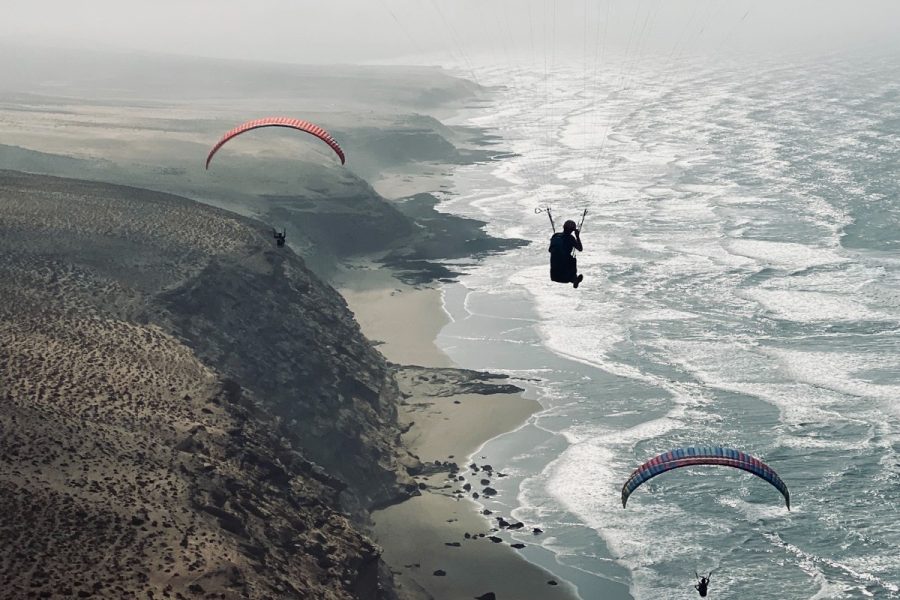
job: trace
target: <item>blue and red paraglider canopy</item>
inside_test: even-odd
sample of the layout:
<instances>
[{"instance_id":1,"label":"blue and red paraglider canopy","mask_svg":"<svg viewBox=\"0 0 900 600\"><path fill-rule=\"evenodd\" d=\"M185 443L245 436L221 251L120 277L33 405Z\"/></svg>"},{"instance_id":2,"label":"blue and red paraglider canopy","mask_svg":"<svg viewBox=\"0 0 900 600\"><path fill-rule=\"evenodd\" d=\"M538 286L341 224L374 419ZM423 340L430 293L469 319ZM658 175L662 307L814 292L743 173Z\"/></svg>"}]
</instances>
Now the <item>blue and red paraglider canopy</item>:
<instances>
[{"instance_id":1,"label":"blue and red paraglider canopy","mask_svg":"<svg viewBox=\"0 0 900 600\"><path fill-rule=\"evenodd\" d=\"M622 503L624 508L630 495L642 484L652 478L663 473L677 468L702 465L725 466L744 470L766 481L776 488L784 497L788 510L790 510L790 494L786 485L774 470L757 458L741 451L723 447L685 447L671 450L661 454L644 463L633 472L622 488Z\"/></svg>"}]
</instances>

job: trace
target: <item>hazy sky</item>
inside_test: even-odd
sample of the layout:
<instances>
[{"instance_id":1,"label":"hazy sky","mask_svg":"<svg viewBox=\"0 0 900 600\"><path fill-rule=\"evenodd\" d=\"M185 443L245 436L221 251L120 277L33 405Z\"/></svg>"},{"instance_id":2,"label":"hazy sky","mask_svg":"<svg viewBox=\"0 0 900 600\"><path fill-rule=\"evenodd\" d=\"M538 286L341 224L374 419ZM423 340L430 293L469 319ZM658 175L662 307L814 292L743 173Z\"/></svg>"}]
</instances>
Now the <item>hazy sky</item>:
<instances>
[{"instance_id":1,"label":"hazy sky","mask_svg":"<svg viewBox=\"0 0 900 600\"><path fill-rule=\"evenodd\" d=\"M348 0L4 0L0 40L67 46L126 49L219 57L261 59L283 62L356 62L428 55L439 60L490 57L492 53L527 52L537 55L593 52L593 48L627 49L639 46L647 51L737 50L742 51L793 50L838 51L862 45L896 47L900 33L900 0Z\"/></svg>"}]
</instances>

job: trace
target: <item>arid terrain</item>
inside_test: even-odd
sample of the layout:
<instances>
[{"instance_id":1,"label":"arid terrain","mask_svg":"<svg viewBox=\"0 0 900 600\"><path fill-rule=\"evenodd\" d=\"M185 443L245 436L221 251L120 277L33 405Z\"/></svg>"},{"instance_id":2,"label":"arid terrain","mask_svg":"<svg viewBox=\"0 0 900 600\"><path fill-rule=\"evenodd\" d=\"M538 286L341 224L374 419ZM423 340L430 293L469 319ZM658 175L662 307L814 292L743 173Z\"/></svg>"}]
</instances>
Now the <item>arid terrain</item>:
<instances>
[{"instance_id":1,"label":"arid terrain","mask_svg":"<svg viewBox=\"0 0 900 600\"><path fill-rule=\"evenodd\" d=\"M340 494L353 493L356 507L405 495L403 452L396 446L396 388L381 357L362 336L341 298L309 273L292 253L276 253L263 231L244 219L176 197L128 188L4 172L0 176L0 317L0 490L4 512L0 533L9 552L0 553L3 597L286 597L342 598L377 589L378 553L341 510ZM260 348L268 349L256 362L290 361L292 368L255 376L248 357ZM356 486L354 491L308 458L311 452ZM330 447L303 436L311 431L329 438Z\"/></svg>"}]
</instances>

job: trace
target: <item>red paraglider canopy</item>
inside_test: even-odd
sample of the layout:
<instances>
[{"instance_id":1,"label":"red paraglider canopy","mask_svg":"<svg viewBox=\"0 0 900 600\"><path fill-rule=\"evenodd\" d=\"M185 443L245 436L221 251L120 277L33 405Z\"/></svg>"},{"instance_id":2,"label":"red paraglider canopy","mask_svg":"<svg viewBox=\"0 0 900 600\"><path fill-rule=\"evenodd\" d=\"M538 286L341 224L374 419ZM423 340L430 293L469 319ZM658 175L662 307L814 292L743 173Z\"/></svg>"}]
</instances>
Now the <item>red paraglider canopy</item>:
<instances>
[{"instance_id":1,"label":"red paraglider canopy","mask_svg":"<svg viewBox=\"0 0 900 600\"><path fill-rule=\"evenodd\" d=\"M231 139L247 131L265 127L282 127L291 128L306 132L317 137L329 145L341 160L341 164L345 164L345 154L337 142L326 130L308 121L285 117L267 117L248 121L227 132L215 145L210 151L206 160L206 168L208 169L211 160L218 150Z\"/></svg>"}]
</instances>

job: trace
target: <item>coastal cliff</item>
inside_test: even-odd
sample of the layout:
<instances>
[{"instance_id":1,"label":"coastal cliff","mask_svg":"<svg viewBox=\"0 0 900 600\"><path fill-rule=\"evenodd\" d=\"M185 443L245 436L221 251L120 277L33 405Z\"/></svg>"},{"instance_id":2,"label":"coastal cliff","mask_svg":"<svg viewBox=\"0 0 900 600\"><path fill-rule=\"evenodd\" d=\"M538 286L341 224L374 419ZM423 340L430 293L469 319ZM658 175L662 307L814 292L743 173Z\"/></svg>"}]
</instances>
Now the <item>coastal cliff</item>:
<instances>
[{"instance_id":1,"label":"coastal cliff","mask_svg":"<svg viewBox=\"0 0 900 600\"><path fill-rule=\"evenodd\" d=\"M28 593L115 597L223 594L227 598L302 597L329 598L391 597L379 580L379 551L356 524L371 506L393 503L415 490L405 466L417 464L400 446L397 419L398 388L384 359L361 334L342 298L308 271L299 256L272 247L269 232L253 221L178 197L132 188L4 171L0 175L0 315L0 396L0 492L6 509L0 530L5 546L17 549L2 555L5 597L26 597Z\"/></svg>"}]
</instances>

